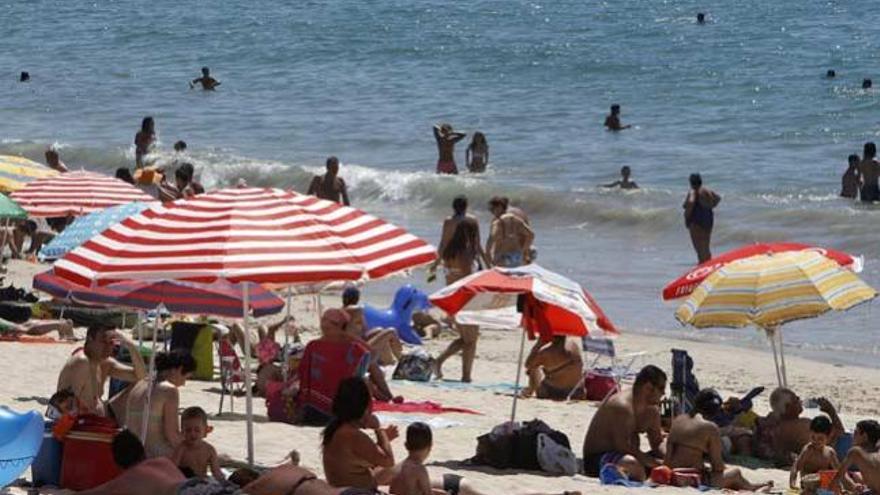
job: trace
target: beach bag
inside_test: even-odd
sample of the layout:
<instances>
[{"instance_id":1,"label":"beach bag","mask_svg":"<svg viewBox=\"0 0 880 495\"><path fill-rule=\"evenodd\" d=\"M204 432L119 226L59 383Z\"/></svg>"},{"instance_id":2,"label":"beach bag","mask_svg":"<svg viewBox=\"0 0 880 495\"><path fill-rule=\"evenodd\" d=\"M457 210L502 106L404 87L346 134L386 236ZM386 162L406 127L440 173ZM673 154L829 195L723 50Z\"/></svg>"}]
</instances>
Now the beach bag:
<instances>
[{"instance_id":1,"label":"beach bag","mask_svg":"<svg viewBox=\"0 0 880 495\"><path fill-rule=\"evenodd\" d=\"M432 375L434 359L423 350L419 350L401 357L393 373L392 378L396 380L406 380L424 382L428 382Z\"/></svg>"},{"instance_id":2,"label":"beach bag","mask_svg":"<svg viewBox=\"0 0 880 495\"><path fill-rule=\"evenodd\" d=\"M292 424L296 424L296 404L294 396L284 393L287 387L285 383L280 381L269 381L266 386L266 401L267 415L270 421Z\"/></svg>"},{"instance_id":3,"label":"beach bag","mask_svg":"<svg viewBox=\"0 0 880 495\"><path fill-rule=\"evenodd\" d=\"M602 401L611 394L620 390L617 383L612 375L591 370L586 375L584 381L584 394L587 400L594 401Z\"/></svg>"},{"instance_id":4,"label":"beach bag","mask_svg":"<svg viewBox=\"0 0 880 495\"><path fill-rule=\"evenodd\" d=\"M515 434L518 427L510 423L506 423L495 427L488 433L477 437L477 443L476 454L470 461L475 464L490 466L499 469L507 469L513 467L513 452L515 441Z\"/></svg>"},{"instance_id":5,"label":"beach bag","mask_svg":"<svg viewBox=\"0 0 880 495\"><path fill-rule=\"evenodd\" d=\"M0 318L15 323L26 323L32 316L32 311L30 303L19 303L12 301L4 301L0 303Z\"/></svg>"},{"instance_id":6,"label":"beach bag","mask_svg":"<svg viewBox=\"0 0 880 495\"><path fill-rule=\"evenodd\" d=\"M539 433L537 437L537 457L541 470L550 473L571 476L575 475L578 471L578 462L576 457L572 450L557 443L548 435L544 433Z\"/></svg>"},{"instance_id":7,"label":"beach bag","mask_svg":"<svg viewBox=\"0 0 880 495\"><path fill-rule=\"evenodd\" d=\"M553 429L543 421L535 418L534 420L523 423L522 427L515 431L515 442L513 454L513 467L517 468L533 470L542 470L538 459L538 434L544 434L548 436L556 443L570 449L570 443L568 437L563 433Z\"/></svg>"},{"instance_id":8,"label":"beach bag","mask_svg":"<svg viewBox=\"0 0 880 495\"><path fill-rule=\"evenodd\" d=\"M677 468L672 470L671 485L677 487L684 487L699 488L701 484L701 475L699 470L688 468Z\"/></svg>"}]
</instances>

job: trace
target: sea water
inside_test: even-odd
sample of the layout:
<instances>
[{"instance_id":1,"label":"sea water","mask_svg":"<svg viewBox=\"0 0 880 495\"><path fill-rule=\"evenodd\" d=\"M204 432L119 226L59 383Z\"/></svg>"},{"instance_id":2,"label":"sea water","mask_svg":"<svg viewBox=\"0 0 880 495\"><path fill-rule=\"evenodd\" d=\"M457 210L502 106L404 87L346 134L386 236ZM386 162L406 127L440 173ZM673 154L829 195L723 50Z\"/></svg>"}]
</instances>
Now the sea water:
<instances>
[{"instance_id":1,"label":"sea water","mask_svg":"<svg viewBox=\"0 0 880 495\"><path fill-rule=\"evenodd\" d=\"M133 138L144 115L155 117L164 160L173 141L186 140L203 183L214 188L245 178L251 185L304 188L328 155L338 155L355 205L400 224L435 243L453 196L465 193L487 232L486 201L495 194L506 195L529 213L538 236L539 262L584 284L624 332L650 332L767 348L765 339L755 331L684 330L672 317L675 305L660 302L660 289L696 262L680 209L690 172L702 172L706 185L722 194L713 242L714 253L756 241L800 241L842 249L866 257L865 281L880 287L880 209L837 198L846 156L877 137L880 93L860 89L863 77L879 78L880 35L870 16L877 6L867 0L617 1L468 1L280 2L260 0L214 2L128 1L71 2L36 0L0 4L0 151L40 159L47 145L57 145L69 167L108 171L133 163ZM848 312L785 325L788 350L835 361L877 365L880 341L871 304ZM435 176L436 150L430 126L447 121L464 132L483 131L490 145L491 167L486 175ZM633 192L607 191L597 185L615 180L621 165L629 165L642 189ZM620 133L605 132L601 124L612 102L623 105L622 121L635 127ZM187 88L204 65L223 83L215 93ZM402 281L393 279L370 290L386 294ZM437 288L417 272L412 280L429 290ZM30 83L17 83L20 70L31 73ZM457 159L462 169L465 140L457 147ZM707 24L694 22L698 11L707 12ZM824 78L827 69L837 71L836 79Z\"/></svg>"}]
</instances>

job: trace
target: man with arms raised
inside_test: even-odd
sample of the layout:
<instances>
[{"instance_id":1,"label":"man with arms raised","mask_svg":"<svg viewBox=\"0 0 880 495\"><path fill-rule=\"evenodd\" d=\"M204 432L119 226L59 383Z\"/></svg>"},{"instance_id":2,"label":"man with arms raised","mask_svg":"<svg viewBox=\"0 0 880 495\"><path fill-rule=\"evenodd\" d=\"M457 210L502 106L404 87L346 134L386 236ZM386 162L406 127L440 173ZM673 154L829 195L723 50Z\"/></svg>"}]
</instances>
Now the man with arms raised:
<instances>
[{"instance_id":1,"label":"man with arms raised","mask_svg":"<svg viewBox=\"0 0 880 495\"><path fill-rule=\"evenodd\" d=\"M592 477L598 477L602 467L606 464L616 464L629 473L630 480L643 481L646 477L646 471L660 464L659 459L663 457L660 447L663 440L659 404L665 392L667 377L665 373L656 366L648 365L639 372L632 389L611 395L601 403L588 428L584 442L583 455L584 473ZM640 433L647 433L651 451L643 452L640 446Z\"/></svg>"},{"instance_id":2,"label":"man with arms raised","mask_svg":"<svg viewBox=\"0 0 880 495\"><path fill-rule=\"evenodd\" d=\"M79 413L87 413L109 415L110 411L106 410L102 397L107 378L111 377L131 383L139 382L146 374L145 366L136 343L118 331L105 327L95 325L88 328L84 346L73 353L60 372L57 387L58 391L68 389L72 391L76 399ZM133 366L124 365L111 357L115 338L131 353Z\"/></svg>"}]
</instances>

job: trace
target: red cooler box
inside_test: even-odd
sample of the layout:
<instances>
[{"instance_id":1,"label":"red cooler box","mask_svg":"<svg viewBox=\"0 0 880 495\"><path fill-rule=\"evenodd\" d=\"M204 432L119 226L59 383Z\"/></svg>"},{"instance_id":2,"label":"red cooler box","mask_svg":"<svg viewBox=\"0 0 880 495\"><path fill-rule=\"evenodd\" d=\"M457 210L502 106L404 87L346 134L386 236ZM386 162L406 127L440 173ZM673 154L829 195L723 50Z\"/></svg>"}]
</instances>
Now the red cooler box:
<instances>
[{"instance_id":1,"label":"red cooler box","mask_svg":"<svg viewBox=\"0 0 880 495\"><path fill-rule=\"evenodd\" d=\"M114 478L120 474L121 470L114 460L112 454L111 443L114 437L120 430L113 420L97 416L85 416L79 418L65 438L64 443L61 474L61 487L76 491L90 489L100 485Z\"/></svg>"}]
</instances>

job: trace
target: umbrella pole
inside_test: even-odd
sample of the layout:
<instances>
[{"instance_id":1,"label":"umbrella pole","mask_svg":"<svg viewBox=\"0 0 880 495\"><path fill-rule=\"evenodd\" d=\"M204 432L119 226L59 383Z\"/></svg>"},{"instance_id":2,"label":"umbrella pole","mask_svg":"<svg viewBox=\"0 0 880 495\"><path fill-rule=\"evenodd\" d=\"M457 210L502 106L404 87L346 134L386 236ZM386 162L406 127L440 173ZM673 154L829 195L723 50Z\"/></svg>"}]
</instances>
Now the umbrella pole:
<instances>
[{"instance_id":1,"label":"umbrella pole","mask_svg":"<svg viewBox=\"0 0 880 495\"><path fill-rule=\"evenodd\" d=\"M779 363L777 353L777 349L775 337L775 329L765 329L767 336L770 341L773 352L773 356L778 383L780 387L784 386L782 376L780 373Z\"/></svg>"},{"instance_id":2,"label":"umbrella pole","mask_svg":"<svg viewBox=\"0 0 880 495\"><path fill-rule=\"evenodd\" d=\"M784 354L783 336L781 327L776 329L778 335L779 345L780 358L781 362L781 368L782 386L788 388L787 379L786 366Z\"/></svg>"},{"instance_id":3,"label":"umbrella pole","mask_svg":"<svg viewBox=\"0 0 880 495\"><path fill-rule=\"evenodd\" d=\"M511 418L511 422L515 421L517 401L518 400L522 367L523 367L523 361L526 330L523 327L521 334L522 334L517 368L513 402L512 405Z\"/></svg>"},{"instance_id":4,"label":"umbrella pole","mask_svg":"<svg viewBox=\"0 0 880 495\"><path fill-rule=\"evenodd\" d=\"M282 366L283 382L287 384L288 374L288 366L289 340L289 327L291 315L291 309L292 295L291 286L288 285L287 290L287 305L284 326L284 346L282 354L283 361Z\"/></svg>"},{"instance_id":5,"label":"umbrella pole","mask_svg":"<svg viewBox=\"0 0 880 495\"><path fill-rule=\"evenodd\" d=\"M252 402L251 365L251 354L249 334L248 329L249 289L247 281L242 283L243 315L243 324L245 360L244 378L246 391L246 422L247 444L247 460L250 467L254 465L253 417Z\"/></svg>"},{"instance_id":6,"label":"umbrella pole","mask_svg":"<svg viewBox=\"0 0 880 495\"><path fill-rule=\"evenodd\" d=\"M147 377L148 381L148 385L145 406L142 412L141 439L145 447L147 443L147 435L150 416L151 399L154 383L156 348L156 343L161 317L161 305L157 308L152 337L150 361L148 373Z\"/></svg>"},{"instance_id":7,"label":"umbrella pole","mask_svg":"<svg viewBox=\"0 0 880 495\"><path fill-rule=\"evenodd\" d=\"M143 319L143 312L139 310L137 313L136 329L138 338L138 342L139 346L143 346L143 331L142 327Z\"/></svg>"},{"instance_id":8,"label":"umbrella pole","mask_svg":"<svg viewBox=\"0 0 880 495\"><path fill-rule=\"evenodd\" d=\"M10 219L6 218L3 223L3 227L2 242L0 242L0 255L2 255L2 252L5 250L7 238L7 230L9 226L9 220Z\"/></svg>"}]
</instances>

